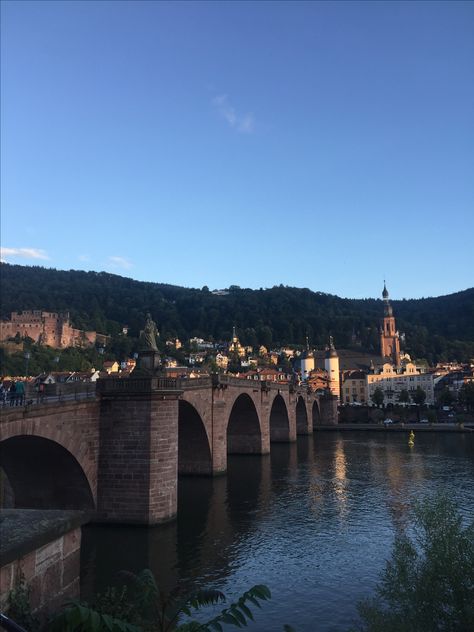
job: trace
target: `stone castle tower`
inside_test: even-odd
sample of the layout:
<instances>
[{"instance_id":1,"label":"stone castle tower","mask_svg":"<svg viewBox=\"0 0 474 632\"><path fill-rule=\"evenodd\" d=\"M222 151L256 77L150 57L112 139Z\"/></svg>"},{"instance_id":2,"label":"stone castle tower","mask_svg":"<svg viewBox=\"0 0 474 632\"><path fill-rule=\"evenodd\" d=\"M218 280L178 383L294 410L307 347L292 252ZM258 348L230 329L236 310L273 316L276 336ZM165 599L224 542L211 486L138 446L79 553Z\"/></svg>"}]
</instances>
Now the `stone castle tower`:
<instances>
[{"instance_id":1,"label":"stone castle tower","mask_svg":"<svg viewBox=\"0 0 474 632\"><path fill-rule=\"evenodd\" d=\"M381 322L380 333L380 344L381 356L391 358L396 366L400 366L400 352L399 333L396 329L395 320L389 298L389 294L387 290L385 282L382 295L384 303L384 316Z\"/></svg>"},{"instance_id":2,"label":"stone castle tower","mask_svg":"<svg viewBox=\"0 0 474 632\"><path fill-rule=\"evenodd\" d=\"M310 350L308 337L306 337L306 348L301 357L301 377L303 380L307 380L311 371L315 370L315 361L313 352Z\"/></svg>"},{"instance_id":3,"label":"stone castle tower","mask_svg":"<svg viewBox=\"0 0 474 632\"><path fill-rule=\"evenodd\" d=\"M329 387L331 394L340 398L340 388L339 365L339 358L335 348L332 336L329 337L329 345L326 351L325 358L325 370L327 371L329 380Z\"/></svg>"}]
</instances>

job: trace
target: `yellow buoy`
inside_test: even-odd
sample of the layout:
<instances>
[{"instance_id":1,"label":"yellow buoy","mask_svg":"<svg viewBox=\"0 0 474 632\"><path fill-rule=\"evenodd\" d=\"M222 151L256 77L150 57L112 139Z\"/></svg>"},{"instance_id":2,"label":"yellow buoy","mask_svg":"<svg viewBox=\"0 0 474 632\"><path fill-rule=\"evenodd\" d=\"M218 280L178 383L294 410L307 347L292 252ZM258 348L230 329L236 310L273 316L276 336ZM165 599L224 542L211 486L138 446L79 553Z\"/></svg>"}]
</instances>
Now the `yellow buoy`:
<instances>
[{"instance_id":1,"label":"yellow buoy","mask_svg":"<svg viewBox=\"0 0 474 632\"><path fill-rule=\"evenodd\" d=\"M414 443L415 435L413 431L414 430L410 431L409 437L408 444L410 447L414 446Z\"/></svg>"}]
</instances>

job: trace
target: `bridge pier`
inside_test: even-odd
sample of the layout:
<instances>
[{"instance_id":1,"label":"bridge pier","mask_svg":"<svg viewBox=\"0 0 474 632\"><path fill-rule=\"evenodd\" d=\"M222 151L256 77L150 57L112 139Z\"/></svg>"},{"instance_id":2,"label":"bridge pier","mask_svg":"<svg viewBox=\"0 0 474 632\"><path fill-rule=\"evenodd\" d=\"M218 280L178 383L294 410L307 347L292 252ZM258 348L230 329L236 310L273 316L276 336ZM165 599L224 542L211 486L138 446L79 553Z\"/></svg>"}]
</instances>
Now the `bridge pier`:
<instances>
[{"instance_id":1,"label":"bridge pier","mask_svg":"<svg viewBox=\"0 0 474 632\"><path fill-rule=\"evenodd\" d=\"M320 398L320 413L321 423L325 425L338 425L338 398L334 395L329 394Z\"/></svg>"},{"instance_id":2,"label":"bridge pier","mask_svg":"<svg viewBox=\"0 0 474 632\"><path fill-rule=\"evenodd\" d=\"M130 524L152 525L173 519L177 512L178 419L178 398L181 391L166 387L168 381L162 378L131 378L127 380L101 380L99 384L100 406L97 521Z\"/></svg>"},{"instance_id":3,"label":"bridge pier","mask_svg":"<svg viewBox=\"0 0 474 632\"><path fill-rule=\"evenodd\" d=\"M212 388L212 474L215 476L225 474L227 470L227 436L226 438L228 412L226 404L222 396L222 391Z\"/></svg>"}]
</instances>

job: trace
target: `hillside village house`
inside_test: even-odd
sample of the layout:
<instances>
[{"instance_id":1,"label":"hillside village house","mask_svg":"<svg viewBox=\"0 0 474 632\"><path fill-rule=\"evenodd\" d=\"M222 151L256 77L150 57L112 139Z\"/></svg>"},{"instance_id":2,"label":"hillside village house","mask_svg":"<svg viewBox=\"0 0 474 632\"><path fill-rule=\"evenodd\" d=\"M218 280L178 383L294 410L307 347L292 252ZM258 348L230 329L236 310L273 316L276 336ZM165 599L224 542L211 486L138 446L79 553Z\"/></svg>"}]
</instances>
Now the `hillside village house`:
<instances>
[{"instance_id":1,"label":"hillside village house","mask_svg":"<svg viewBox=\"0 0 474 632\"><path fill-rule=\"evenodd\" d=\"M116 361L105 361L103 364L103 371L110 375L112 373L117 373L119 370L120 366L118 362Z\"/></svg>"},{"instance_id":2,"label":"hillside village house","mask_svg":"<svg viewBox=\"0 0 474 632\"><path fill-rule=\"evenodd\" d=\"M217 353L215 359L216 365L220 368L227 369L229 362L229 358L225 355L221 353Z\"/></svg>"},{"instance_id":3,"label":"hillside village house","mask_svg":"<svg viewBox=\"0 0 474 632\"><path fill-rule=\"evenodd\" d=\"M342 373L341 392L341 403L347 404L348 403L358 403L366 405L368 400L368 392L367 377L366 373L360 370L349 370Z\"/></svg>"}]
</instances>

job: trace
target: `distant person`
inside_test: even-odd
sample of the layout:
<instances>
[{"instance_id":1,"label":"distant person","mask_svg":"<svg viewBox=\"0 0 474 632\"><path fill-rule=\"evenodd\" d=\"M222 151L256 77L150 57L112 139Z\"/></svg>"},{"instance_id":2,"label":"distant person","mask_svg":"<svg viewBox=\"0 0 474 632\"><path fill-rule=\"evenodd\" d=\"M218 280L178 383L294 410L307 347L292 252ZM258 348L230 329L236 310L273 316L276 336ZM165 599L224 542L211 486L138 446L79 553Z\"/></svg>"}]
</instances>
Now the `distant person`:
<instances>
[{"instance_id":1,"label":"distant person","mask_svg":"<svg viewBox=\"0 0 474 632\"><path fill-rule=\"evenodd\" d=\"M19 380L16 384L16 404L14 405L20 405L20 406L24 404L25 394L25 386L23 382Z\"/></svg>"},{"instance_id":2,"label":"distant person","mask_svg":"<svg viewBox=\"0 0 474 632\"><path fill-rule=\"evenodd\" d=\"M36 388L37 392L37 403L42 403L44 399L45 393L45 386L44 382L39 382L41 383L38 383Z\"/></svg>"},{"instance_id":3,"label":"distant person","mask_svg":"<svg viewBox=\"0 0 474 632\"><path fill-rule=\"evenodd\" d=\"M9 398L9 402L10 406L15 406L16 404L16 384L14 380L11 383L8 394Z\"/></svg>"},{"instance_id":4,"label":"distant person","mask_svg":"<svg viewBox=\"0 0 474 632\"><path fill-rule=\"evenodd\" d=\"M8 391L3 382L2 382L0 386L0 405L5 407L7 398L8 392Z\"/></svg>"}]
</instances>

